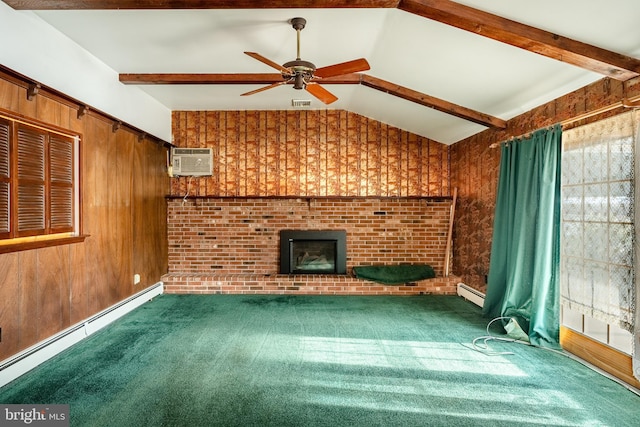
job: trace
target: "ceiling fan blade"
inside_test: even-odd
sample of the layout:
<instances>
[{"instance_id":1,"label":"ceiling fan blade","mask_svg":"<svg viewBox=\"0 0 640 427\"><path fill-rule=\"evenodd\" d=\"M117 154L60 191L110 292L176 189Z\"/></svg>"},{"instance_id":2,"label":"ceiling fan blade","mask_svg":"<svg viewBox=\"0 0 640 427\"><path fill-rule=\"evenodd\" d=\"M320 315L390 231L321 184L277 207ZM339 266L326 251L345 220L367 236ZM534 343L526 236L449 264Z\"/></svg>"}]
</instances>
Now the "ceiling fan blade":
<instances>
[{"instance_id":1,"label":"ceiling fan blade","mask_svg":"<svg viewBox=\"0 0 640 427\"><path fill-rule=\"evenodd\" d=\"M354 73L369 70L370 66L368 62L363 58L358 59L316 69L314 73L314 77L319 77L324 78L337 76L345 74Z\"/></svg>"},{"instance_id":2,"label":"ceiling fan blade","mask_svg":"<svg viewBox=\"0 0 640 427\"><path fill-rule=\"evenodd\" d=\"M313 82L309 82L305 88L308 92L317 98L325 104L329 104L337 100L338 98L319 84Z\"/></svg>"},{"instance_id":3,"label":"ceiling fan blade","mask_svg":"<svg viewBox=\"0 0 640 427\"><path fill-rule=\"evenodd\" d=\"M284 84L288 82L286 81L280 81L282 82L277 82L257 89L252 91L251 91L241 94L241 96L246 96L255 94Z\"/></svg>"},{"instance_id":4,"label":"ceiling fan blade","mask_svg":"<svg viewBox=\"0 0 640 427\"><path fill-rule=\"evenodd\" d=\"M244 53L261 62L267 65L280 71L281 73L286 74L292 74L291 70L275 62L270 60L263 56L257 53L253 52L244 52Z\"/></svg>"}]
</instances>

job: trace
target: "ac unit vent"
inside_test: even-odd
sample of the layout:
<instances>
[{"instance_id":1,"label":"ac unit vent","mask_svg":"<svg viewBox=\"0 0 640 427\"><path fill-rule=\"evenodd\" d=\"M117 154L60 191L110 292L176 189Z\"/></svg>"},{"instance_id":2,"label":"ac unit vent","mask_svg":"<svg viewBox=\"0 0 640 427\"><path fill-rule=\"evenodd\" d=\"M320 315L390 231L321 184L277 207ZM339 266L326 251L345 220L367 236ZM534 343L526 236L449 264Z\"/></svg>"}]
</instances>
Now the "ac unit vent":
<instances>
[{"instance_id":1,"label":"ac unit vent","mask_svg":"<svg viewBox=\"0 0 640 427\"><path fill-rule=\"evenodd\" d=\"M308 107L311 106L311 100L298 100L292 99L292 106L296 108Z\"/></svg>"},{"instance_id":2,"label":"ac unit vent","mask_svg":"<svg viewBox=\"0 0 640 427\"><path fill-rule=\"evenodd\" d=\"M212 148L172 148L172 171L174 176L212 176Z\"/></svg>"}]
</instances>

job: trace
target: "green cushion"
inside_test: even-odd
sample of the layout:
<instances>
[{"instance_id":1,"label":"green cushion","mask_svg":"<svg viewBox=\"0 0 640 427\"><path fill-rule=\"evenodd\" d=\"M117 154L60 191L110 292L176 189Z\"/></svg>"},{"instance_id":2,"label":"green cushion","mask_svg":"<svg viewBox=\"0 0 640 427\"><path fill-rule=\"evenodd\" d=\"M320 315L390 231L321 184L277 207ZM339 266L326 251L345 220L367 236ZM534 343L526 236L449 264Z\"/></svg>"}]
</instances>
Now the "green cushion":
<instances>
[{"instance_id":1,"label":"green cushion","mask_svg":"<svg viewBox=\"0 0 640 427\"><path fill-rule=\"evenodd\" d=\"M389 285L395 285L432 278L436 277L435 272L431 266L426 264L411 264L409 265L385 265L363 266L357 266L353 268L354 273L357 278L369 280Z\"/></svg>"}]
</instances>

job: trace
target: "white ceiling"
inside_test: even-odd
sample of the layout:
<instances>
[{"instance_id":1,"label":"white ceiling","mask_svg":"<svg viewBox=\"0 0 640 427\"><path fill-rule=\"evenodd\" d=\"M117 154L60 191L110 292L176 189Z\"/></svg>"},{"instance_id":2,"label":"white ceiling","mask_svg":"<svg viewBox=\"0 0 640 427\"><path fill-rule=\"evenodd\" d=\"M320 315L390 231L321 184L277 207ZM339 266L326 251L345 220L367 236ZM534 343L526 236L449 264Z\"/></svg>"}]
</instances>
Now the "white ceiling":
<instances>
[{"instance_id":1,"label":"white ceiling","mask_svg":"<svg viewBox=\"0 0 640 427\"><path fill-rule=\"evenodd\" d=\"M182 10L82 10L36 11L38 16L77 43L118 73L272 73L276 71L242 52L254 51L280 64L296 58L296 33L287 21L296 16L304 17L308 24L301 34L301 57L320 67L363 57L370 63L372 69L364 73L505 120L603 77L597 74L397 9L309 9ZM238 96L262 85L140 85L141 89L172 110L236 110L291 109L291 99L311 99L313 109L345 109L446 144L451 144L486 129L479 125L361 85L324 85L340 99L327 107L304 91L296 91L288 84L250 96ZM460 3L564 36L633 57L640 58L640 1L636 0L491 0L465 0Z\"/></svg>"}]
</instances>

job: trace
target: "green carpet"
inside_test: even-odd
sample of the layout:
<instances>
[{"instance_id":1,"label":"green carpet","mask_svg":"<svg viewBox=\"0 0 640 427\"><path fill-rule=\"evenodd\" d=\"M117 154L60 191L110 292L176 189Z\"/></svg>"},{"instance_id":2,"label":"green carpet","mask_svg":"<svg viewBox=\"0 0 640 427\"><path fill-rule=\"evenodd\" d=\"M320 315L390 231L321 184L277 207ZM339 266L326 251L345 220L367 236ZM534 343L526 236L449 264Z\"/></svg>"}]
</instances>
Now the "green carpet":
<instances>
[{"instance_id":1,"label":"green carpet","mask_svg":"<svg viewBox=\"0 0 640 427\"><path fill-rule=\"evenodd\" d=\"M70 404L71 426L459 426L638 426L640 398L620 385L557 353L523 345L494 343L492 349L514 351L511 356L489 356L471 349L472 339L485 334L486 321L478 307L456 296L426 296L406 297L187 295L162 295L0 390L0 403Z\"/></svg>"}]
</instances>

